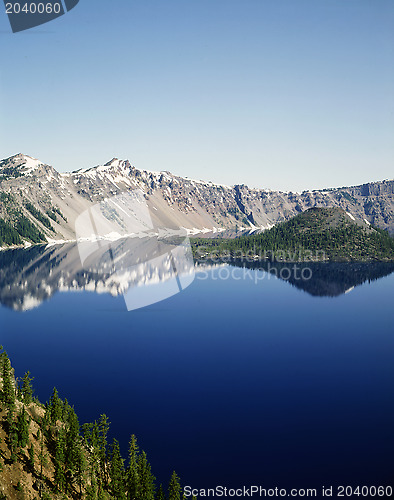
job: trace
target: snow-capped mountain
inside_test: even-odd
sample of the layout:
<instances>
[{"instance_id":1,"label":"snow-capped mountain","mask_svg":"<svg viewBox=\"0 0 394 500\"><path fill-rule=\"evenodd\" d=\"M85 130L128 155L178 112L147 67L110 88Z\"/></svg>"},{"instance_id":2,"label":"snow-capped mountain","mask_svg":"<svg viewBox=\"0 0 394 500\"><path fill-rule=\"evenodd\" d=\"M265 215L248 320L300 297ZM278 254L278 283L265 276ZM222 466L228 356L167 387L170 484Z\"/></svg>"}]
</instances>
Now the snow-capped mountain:
<instances>
[{"instance_id":1,"label":"snow-capped mountain","mask_svg":"<svg viewBox=\"0 0 394 500\"><path fill-rule=\"evenodd\" d=\"M294 193L250 188L245 185L227 186L180 177L167 172L151 172L137 169L126 160L113 159L106 164L68 173L59 173L54 168L26 155L20 154L0 161L0 220L14 227L22 214L48 241L71 240L76 239L75 228L76 220L84 212L106 199L137 189L142 192L151 213L153 227L184 228L191 234L228 229L265 229L290 218L298 213L314 206L326 207L331 206L341 207L358 220L365 221L394 233L394 180L370 183L358 186Z\"/></svg>"}]
</instances>

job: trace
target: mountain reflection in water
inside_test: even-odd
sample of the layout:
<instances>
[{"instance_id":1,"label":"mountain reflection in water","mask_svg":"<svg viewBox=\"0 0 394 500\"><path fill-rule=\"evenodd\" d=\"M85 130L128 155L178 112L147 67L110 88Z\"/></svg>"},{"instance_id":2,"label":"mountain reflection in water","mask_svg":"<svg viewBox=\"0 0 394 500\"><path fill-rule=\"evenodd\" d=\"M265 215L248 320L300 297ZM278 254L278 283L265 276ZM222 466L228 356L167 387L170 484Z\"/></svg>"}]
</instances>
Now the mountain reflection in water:
<instances>
[{"instance_id":1,"label":"mountain reflection in water","mask_svg":"<svg viewBox=\"0 0 394 500\"><path fill-rule=\"evenodd\" d=\"M69 243L51 246L34 246L27 249L13 249L0 252L0 303L15 310L27 310L37 306L58 291L85 290L100 293L109 293L116 296L134 288L165 282L174 278L173 260L158 257L168 254L179 246L179 241L166 241L151 237L143 239L123 239L103 246L89 255L89 247L85 248L84 254L89 256L82 265L80 255L80 243ZM298 288L312 295L334 297L345 293L354 287L389 275L394 271L394 263L304 263L300 264L288 263L253 263L233 261L231 265L268 272ZM191 256L176 262L178 275L194 275L194 268ZM212 263L198 263L197 269L211 267ZM88 246L90 242L83 242Z\"/></svg>"},{"instance_id":2,"label":"mountain reflection in water","mask_svg":"<svg viewBox=\"0 0 394 500\"><path fill-rule=\"evenodd\" d=\"M263 263L234 261L234 265L267 272L314 296L335 297L351 291L355 287L367 282L374 281L389 275L394 271L394 262L326 262L322 263L312 262L299 263L291 262L282 263L262 262Z\"/></svg>"},{"instance_id":3,"label":"mountain reflection in water","mask_svg":"<svg viewBox=\"0 0 394 500\"><path fill-rule=\"evenodd\" d=\"M97 242L81 242L50 246L34 246L27 249L14 249L0 252L0 303L15 310L26 310L34 308L58 291L72 291L84 290L99 293L109 293L114 296L124 295L126 302L132 295L132 288L157 285L151 288L157 296L157 287L161 284L176 281L178 286L165 290L163 298L173 295L190 284L194 276L194 265L188 241L182 238L162 239L154 237L144 238L125 238L112 242L103 242L97 249ZM162 299L158 298L140 306L146 305Z\"/></svg>"}]
</instances>

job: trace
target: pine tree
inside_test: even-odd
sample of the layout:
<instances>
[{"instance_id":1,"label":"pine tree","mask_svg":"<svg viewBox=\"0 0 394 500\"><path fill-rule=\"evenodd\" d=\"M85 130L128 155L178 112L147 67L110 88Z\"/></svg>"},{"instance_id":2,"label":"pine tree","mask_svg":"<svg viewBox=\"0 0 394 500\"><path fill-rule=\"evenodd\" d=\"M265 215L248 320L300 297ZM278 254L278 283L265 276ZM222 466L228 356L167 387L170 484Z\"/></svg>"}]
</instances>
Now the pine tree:
<instances>
[{"instance_id":1,"label":"pine tree","mask_svg":"<svg viewBox=\"0 0 394 500\"><path fill-rule=\"evenodd\" d=\"M20 447L23 448L27 445L28 440L29 436L29 429L30 421L27 416L26 413L25 408L26 407L22 406L22 409L19 415L18 414L17 424L18 442Z\"/></svg>"},{"instance_id":2,"label":"pine tree","mask_svg":"<svg viewBox=\"0 0 394 500\"><path fill-rule=\"evenodd\" d=\"M92 478L91 484L86 487L86 500L97 500L97 484L95 480L93 479Z\"/></svg>"},{"instance_id":3,"label":"pine tree","mask_svg":"<svg viewBox=\"0 0 394 500\"><path fill-rule=\"evenodd\" d=\"M98 455L101 467L102 476L101 480L104 485L108 486L108 481L107 452L107 439L110 423L107 416L103 413L100 417L98 424Z\"/></svg>"},{"instance_id":4,"label":"pine tree","mask_svg":"<svg viewBox=\"0 0 394 500\"><path fill-rule=\"evenodd\" d=\"M148 463L146 453L142 451L138 458L138 472L140 480L140 489L139 493L141 497L145 500L154 500L155 494L155 478L152 473L150 464Z\"/></svg>"},{"instance_id":5,"label":"pine tree","mask_svg":"<svg viewBox=\"0 0 394 500\"><path fill-rule=\"evenodd\" d=\"M57 488L58 492L63 492L65 488L66 483L65 470L65 434L63 428L59 433L58 438L57 436L55 455L54 461L55 469L55 481Z\"/></svg>"},{"instance_id":6,"label":"pine tree","mask_svg":"<svg viewBox=\"0 0 394 500\"><path fill-rule=\"evenodd\" d=\"M10 458L13 463L17 460L17 454L19 446L17 421L15 421L14 408L13 406L8 407L6 418L6 426L7 432L8 446L10 450Z\"/></svg>"},{"instance_id":7,"label":"pine tree","mask_svg":"<svg viewBox=\"0 0 394 500\"><path fill-rule=\"evenodd\" d=\"M98 465L97 448L97 422L93 423L87 423L83 424L83 437L84 443L87 449L89 449L88 462L89 467L90 477L91 484L95 483L97 488L96 473ZM91 494L93 495L93 490L91 490Z\"/></svg>"},{"instance_id":8,"label":"pine tree","mask_svg":"<svg viewBox=\"0 0 394 500\"><path fill-rule=\"evenodd\" d=\"M166 500L166 499L163 487L162 488L162 484L161 483L155 497L155 500Z\"/></svg>"},{"instance_id":9,"label":"pine tree","mask_svg":"<svg viewBox=\"0 0 394 500\"><path fill-rule=\"evenodd\" d=\"M32 402L33 394L33 389L31 383L33 379L34 378L30 378L30 373L31 372L27 371L24 376L22 380L22 387L21 392L23 400L23 402L27 405L28 405Z\"/></svg>"},{"instance_id":10,"label":"pine tree","mask_svg":"<svg viewBox=\"0 0 394 500\"><path fill-rule=\"evenodd\" d=\"M6 419L6 423L8 431L9 434L14 423L14 407L11 407L7 409Z\"/></svg>"},{"instance_id":11,"label":"pine tree","mask_svg":"<svg viewBox=\"0 0 394 500\"><path fill-rule=\"evenodd\" d=\"M29 457L29 464L33 472L34 472L35 463L34 450L33 444L32 443L28 449Z\"/></svg>"},{"instance_id":12,"label":"pine tree","mask_svg":"<svg viewBox=\"0 0 394 500\"><path fill-rule=\"evenodd\" d=\"M169 485L168 496L169 500L181 500L181 487L179 482L179 478L176 473L175 470L172 474Z\"/></svg>"},{"instance_id":13,"label":"pine tree","mask_svg":"<svg viewBox=\"0 0 394 500\"><path fill-rule=\"evenodd\" d=\"M79 433L80 428L78 418L73 408L69 407L67 421L66 425L65 446L65 465L68 472L68 475L72 475L76 472L78 463L78 450L80 438Z\"/></svg>"},{"instance_id":14,"label":"pine tree","mask_svg":"<svg viewBox=\"0 0 394 500\"><path fill-rule=\"evenodd\" d=\"M53 391L52 395L49 402L49 411L50 423L55 424L57 420L61 418L63 406L61 401L59 397L58 398L58 393L56 388L54 388Z\"/></svg>"},{"instance_id":15,"label":"pine tree","mask_svg":"<svg viewBox=\"0 0 394 500\"><path fill-rule=\"evenodd\" d=\"M9 407L13 407L15 403L15 392L14 387L12 381L12 374L10 361L5 351L1 353L2 372L3 386L2 384L1 401L3 402Z\"/></svg>"},{"instance_id":16,"label":"pine tree","mask_svg":"<svg viewBox=\"0 0 394 500\"><path fill-rule=\"evenodd\" d=\"M46 434L51 422L50 409L48 403L46 405L46 409L43 416L40 420L40 427L45 434Z\"/></svg>"},{"instance_id":17,"label":"pine tree","mask_svg":"<svg viewBox=\"0 0 394 500\"><path fill-rule=\"evenodd\" d=\"M108 500L108 497L103 488L101 487L98 492L97 496L97 500Z\"/></svg>"},{"instance_id":18,"label":"pine tree","mask_svg":"<svg viewBox=\"0 0 394 500\"><path fill-rule=\"evenodd\" d=\"M11 451L10 459L12 462L16 462L17 458L18 446L18 437L17 426L15 422L14 420L9 428L9 443L10 453Z\"/></svg>"},{"instance_id":19,"label":"pine tree","mask_svg":"<svg viewBox=\"0 0 394 500\"><path fill-rule=\"evenodd\" d=\"M68 419L69 412L71 407L70 406L67 400L68 399L64 399L62 407L61 420L65 423Z\"/></svg>"},{"instance_id":20,"label":"pine tree","mask_svg":"<svg viewBox=\"0 0 394 500\"><path fill-rule=\"evenodd\" d=\"M127 473L127 484L128 498L131 500L137 499L138 497L141 485L138 470L138 464L139 448L137 442L136 436L133 434L131 437L129 445L129 463Z\"/></svg>"},{"instance_id":21,"label":"pine tree","mask_svg":"<svg viewBox=\"0 0 394 500\"><path fill-rule=\"evenodd\" d=\"M111 493L116 500L121 500L126 499L124 484L124 460L121 458L118 441L115 438L112 445L111 461L110 466L110 484L109 484Z\"/></svg>"}]
</instances>

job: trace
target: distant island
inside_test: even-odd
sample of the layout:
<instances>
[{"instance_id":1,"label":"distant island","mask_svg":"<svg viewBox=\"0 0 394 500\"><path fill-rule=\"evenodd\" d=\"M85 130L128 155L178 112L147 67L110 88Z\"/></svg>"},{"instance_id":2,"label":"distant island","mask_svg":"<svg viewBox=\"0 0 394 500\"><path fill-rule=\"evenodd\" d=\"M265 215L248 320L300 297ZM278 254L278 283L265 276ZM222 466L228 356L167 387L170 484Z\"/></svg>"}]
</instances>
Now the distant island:
<instances>
[{"instance_id":1,"label":"distant island","mask_svg":"<svg viewBox=\"0 0 394 500\"><path fill-rule=\"evenodd\" d=\"M373 227L370 223L357 221L353 216L340 208L319 208L315 207L308 210L259 234L255 234L232 239L217 238L209 239L193 238L192 243L194 257L198 260L227 259L234 259L248 261L305 262L322 262L326 261L337 262L355 261L359 262L372 261L394 261L394 239L384 230Z\"/></svg>"},{"instance_id":2,"label":"distant island","mask_svg":"<svg viewBox=\"0 0 394 500\"><path fill-rule=\"evenodd\" d=\"M103 413L97 421L80 426L77 415L66 399L61 400L55 387L49 401L44 405L34 397L31 377L29 372L25 373L20 383L15 379L9 358L2 346L0 347L0 500L19 500L23 499L66 500L74 499L99 500L182 500L182 489L177 475L174 471L165 492L161 484L158 488L145 452L140 450L135 436L131 435L127 468L120 453L118 440L114 439L112 443L108 443L109 420Z\"/></svg>"}]
</instances>

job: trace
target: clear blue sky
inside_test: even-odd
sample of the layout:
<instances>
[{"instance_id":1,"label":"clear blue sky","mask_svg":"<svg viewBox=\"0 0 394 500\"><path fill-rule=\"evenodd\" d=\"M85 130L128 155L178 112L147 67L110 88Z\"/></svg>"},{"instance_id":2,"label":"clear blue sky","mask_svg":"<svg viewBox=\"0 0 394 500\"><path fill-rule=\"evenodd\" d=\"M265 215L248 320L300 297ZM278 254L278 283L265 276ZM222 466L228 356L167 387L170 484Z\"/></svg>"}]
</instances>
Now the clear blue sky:
<instances>
[{"instance_id":1,"label":"clear blue sky","mask_svg":"<svg viewBox=\"0 0 394 500\"><path fill-rule=\"evenodd\" d=\"M179 175L228 184L245 183L252 187L297 190L356 184L393 177L394 143L394 0L80 0L79 4L67 14L43 26L12 35L5 12L0 12L0 158L23 152L65 171L102 164L114 157L127 158L139 169L168 170Z\"/></svg>"}]
</instances>

